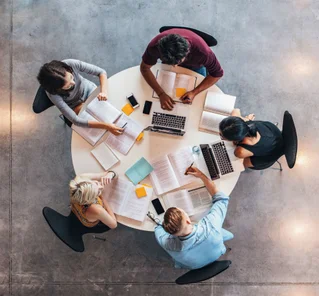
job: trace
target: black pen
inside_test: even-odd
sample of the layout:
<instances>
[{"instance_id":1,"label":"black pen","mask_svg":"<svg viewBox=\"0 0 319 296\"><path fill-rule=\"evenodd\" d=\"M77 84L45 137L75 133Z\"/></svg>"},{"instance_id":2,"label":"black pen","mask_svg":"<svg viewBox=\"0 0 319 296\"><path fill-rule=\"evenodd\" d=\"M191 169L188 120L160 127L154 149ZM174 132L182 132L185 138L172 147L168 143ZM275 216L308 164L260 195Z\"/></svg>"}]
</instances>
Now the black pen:
<instances>
[{"instance_id":1,"label":"black pen","mask_svg":"<svg viewBox=\"0 0 319 296\"><path fill-rule=\"evenodd\" d=\"M127 124L127 121L122 127L123 130L126 126Z\"/></svg>"},{"instance_id":2,"label":"black pen","mask_svg":"<svg viewBox=\"0 0 319 296\"><path fill-rule=\"evenodd\" d=\"M193 161L192 164L186 169L185 174L186 175L188 175L188 171L192 166L194 163Z\"/></svg>"}]
</instances>

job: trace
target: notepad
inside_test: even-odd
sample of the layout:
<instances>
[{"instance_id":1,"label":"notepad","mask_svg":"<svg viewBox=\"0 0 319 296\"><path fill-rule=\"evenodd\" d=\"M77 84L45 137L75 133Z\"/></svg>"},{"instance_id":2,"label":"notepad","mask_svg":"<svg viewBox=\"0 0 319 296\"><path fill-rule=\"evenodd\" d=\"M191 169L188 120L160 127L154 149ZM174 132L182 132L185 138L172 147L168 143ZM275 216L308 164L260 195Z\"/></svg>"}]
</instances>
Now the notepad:
<instances>
[{"instance_id":1,"label":"notepad","mask_svg":"<svg viewBox=\"0 0 319 296\"><path fill-rule=\"evenodd\" d=\"M92 155L96 158L99 163L100 163L104 170L108 170L109 169L116 164L119 160L108 146L103 142L91 151Z\"/></svg>"},{"instance_id":2,"label":"notepad","mask_svg":"<svg viewBox=\"0 0 319 296\"><path fill-rule=\"evenodd\" d=\"M153 168L143 156L140 160L139 160L125 172L126 176L131 180L134 185L136 185L150 174L153 170Z\"/></svg>"},{"instance_id":3,"label":"notepad","mask_svg":"<svg viewBox=\"0 0 319 296\"><path fill-rule=\"evenodd\" d=\"M124 106L123 106L121 110L128 116L134 111L134 108L130 105L132 104L128 103Z\"/></svg>"},{"instance_id":4,"label":"notepad","mask_svg":"<svg viewBox=\"0 0 319 296\"><path fill-rule=\"evenodd\" d=\"M140 198L147 196L147 193L144 187L142 186L137 188L136 187L135 192L137 197Z\"/></svg>"}]
</instances>

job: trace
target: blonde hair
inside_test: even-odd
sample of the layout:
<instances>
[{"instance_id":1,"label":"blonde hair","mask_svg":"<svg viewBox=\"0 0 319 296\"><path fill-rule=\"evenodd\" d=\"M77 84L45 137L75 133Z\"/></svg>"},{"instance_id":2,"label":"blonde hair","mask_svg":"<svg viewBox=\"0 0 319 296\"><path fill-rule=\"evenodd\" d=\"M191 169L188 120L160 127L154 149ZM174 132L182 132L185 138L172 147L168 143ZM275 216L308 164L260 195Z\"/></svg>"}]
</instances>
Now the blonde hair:
<instances>
[{"instance_id":1,"label":"blonde hair","mask_svg":"<svg viewBox=\"0 0 319 296\"><path fill-rule=\"evenodd\" d=\"M96 186L92 186L94 183L89 179L85 179L77 177L75 179L71 180L69 185L71 202L76 203L80 205L90 205L96 202L97 198L100 194L100 192Z\"/></svg>"},{"instance_id":2,"label":"blonde hair","mask_svg":"<svg viewBox=\"0 0 319 296\"><path fill-rule=\"evenodd\" d=\"M165 231L173 235L177 233L181 230L182 225L183 215L181 211L177 208L175 207L171 207L165 212L163 224L162 224Z\"/></svg>"}]
</instances>

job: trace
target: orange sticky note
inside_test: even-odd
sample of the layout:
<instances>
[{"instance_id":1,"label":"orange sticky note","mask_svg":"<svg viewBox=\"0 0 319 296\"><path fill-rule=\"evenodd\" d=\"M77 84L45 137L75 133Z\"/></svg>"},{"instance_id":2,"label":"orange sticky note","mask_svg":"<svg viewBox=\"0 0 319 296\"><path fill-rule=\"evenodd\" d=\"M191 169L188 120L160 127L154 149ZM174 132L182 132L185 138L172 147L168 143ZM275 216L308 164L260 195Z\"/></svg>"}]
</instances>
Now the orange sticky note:
<instances>
[{"instance_id":1,"label":"orange sticky note","mask_svg":"<svg viewBox=\"0 0 319 296\"><path fill-rule=\"evenodd\" d=\"M176 97L180 97L186 93L187 91L187 89L183 88L176 88Z\"/></svg>"},{"instance_id":2,"label":"orange sticky note","mask_svg":"<svg viewBox=\"0 0 319 296\"><path fill-rule=\"evenodd\" d=\"M136 194L138 198L141 198L147 196L147 193L144 187L138 187L140 188L136 188L135 191Z\"/></svg>"},{"instance_id":3,"label":"orange sticky note","mask_svg":"<svg viewBox=\"0 0 319 296\"><path fill-rule=\"evenodd\" d=\"M140 141L144 136L144 132L141 132L138 136L136 140L136 141Z\"/></svg>"},{"instance_id":4,"label":"orange sticky note","mask_svg":"<svg viewBox=\"0 0 319 296\"><path fill-rule=\"evenodd\" d=\"M121 110L128 116L134 111L133 107L128 103L127 103Z\"/></svg>"}]
</instances>

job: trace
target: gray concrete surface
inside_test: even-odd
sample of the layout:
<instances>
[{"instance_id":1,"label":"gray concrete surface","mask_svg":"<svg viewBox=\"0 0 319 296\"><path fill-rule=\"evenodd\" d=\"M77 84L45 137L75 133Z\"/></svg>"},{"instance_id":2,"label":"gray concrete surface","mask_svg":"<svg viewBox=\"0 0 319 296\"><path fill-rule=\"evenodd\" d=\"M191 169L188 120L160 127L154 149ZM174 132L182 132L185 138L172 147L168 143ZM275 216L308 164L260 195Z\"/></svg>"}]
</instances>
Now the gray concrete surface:
<instances>
[{"instance_id":1,"label":"gray concrete surface","mask_svg":"<svg viewBox=\"0 0 319 296\"><path fill-rule=\"evenodd\" d=\"M80 0L2 0L0 4L0 65L1 69L0 90L0 174L1 178L0 197L2 209L0 213L0 295L177 295L247 295L310 296L319 295L318 188L318 99L319 47L318 40L319 18L319 1L309 0L267 0L246 1L232 0L202 1ZM40 115L32 114L31 107L38 84L35 77L42 64L53 59L76 58L99 65L107 69L109 76L139 63L145 47L161 26L172 24L190 26L209 32L218 39L219 45L213 49L225 70L225 76L218 84L224 92L237 96L237 106L245 112L254 112L257 118L281 123L284 110L289 110L294 117L299 136L299 159L294 169L290 171L282 158L284 172L271 169L260 172L250 171L242 174L233 192L225 227L236 235L229 243L233 250L227 256L233 263L230 269L213 279L202 284L183 287L174 286L173 282L183 271L174 269L171 260L157 245L151 233L145 233L122 226L106 235L106 242L93 240L91 236L85 237L86 252L82 254L73 253L55 237L43 219L41 211L44 206L50 206L63 213L68 213L68 182L74 175L70 151L71 132L58 117L59 112L53 107Z\"/></svg>"}]
</instances>

